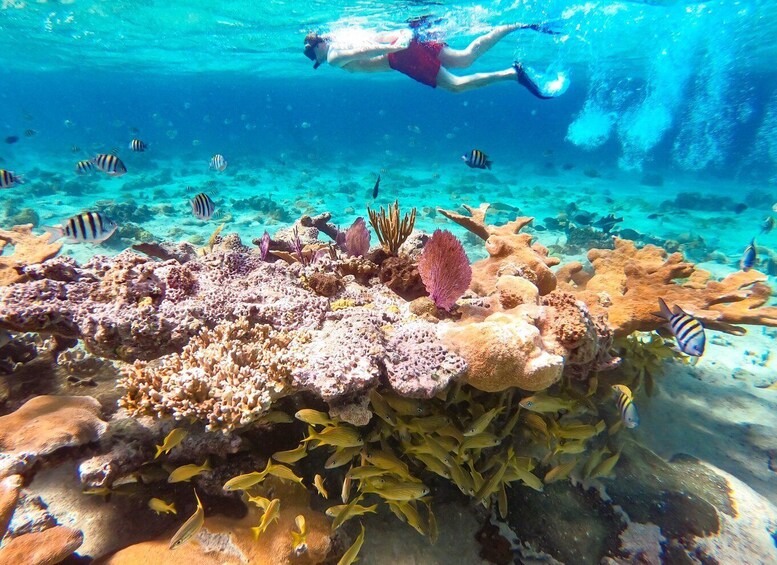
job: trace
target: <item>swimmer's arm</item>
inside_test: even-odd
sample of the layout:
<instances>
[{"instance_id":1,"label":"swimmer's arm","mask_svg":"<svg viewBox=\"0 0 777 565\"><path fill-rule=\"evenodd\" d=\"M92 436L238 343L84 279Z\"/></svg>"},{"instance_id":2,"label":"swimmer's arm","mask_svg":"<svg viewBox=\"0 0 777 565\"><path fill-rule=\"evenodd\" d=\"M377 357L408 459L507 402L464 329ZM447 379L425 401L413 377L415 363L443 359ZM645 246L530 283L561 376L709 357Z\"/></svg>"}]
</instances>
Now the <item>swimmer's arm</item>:
<instances>
[{"instance_id":1,"label":"swimmer's arm","mask_svg":"<svg viewBox=\"0 0 777 565\"><path fill-rule=\"evenodd\" d=\"M385 55L406 49L407 45L398 43L393 45L372 45L367 47L343 50L330 50L326 61L331 65L338 66L342 66L351 62L365 60Z\"/></svg>"}]
</instances>

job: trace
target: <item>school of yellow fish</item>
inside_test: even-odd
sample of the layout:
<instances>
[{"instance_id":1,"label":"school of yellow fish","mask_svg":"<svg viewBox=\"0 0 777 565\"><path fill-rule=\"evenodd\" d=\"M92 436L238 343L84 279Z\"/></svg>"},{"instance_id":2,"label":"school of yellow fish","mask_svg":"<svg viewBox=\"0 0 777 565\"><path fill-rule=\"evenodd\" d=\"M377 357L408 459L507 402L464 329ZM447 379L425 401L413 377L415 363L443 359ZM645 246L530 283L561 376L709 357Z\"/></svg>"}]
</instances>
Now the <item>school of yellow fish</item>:
<instances>
[{"instance_id":1,"label":"school of yellow fish","mask_svg":"<svg viewBox=\"0 0 777 565\"><path fill-rule=\"evenodd\" d=\"M258 524L251 529L257 541L280 516L282 500L262 485L268 477L293 482L310 489L323 499L340 498L325 510L334 531L353 518L380 511L381 506L434 543L438 536L437 522L432 508L429 484L441 478L452 482L463 493L506 519L508 512L507 489L518 483L541 492L547 484L569 479L601 479L611 477L620 455L613 437L623 429L634 427L635 408L629 387L620 384L600 389L597 377L593 377L585 391L570 383L522 398L516 389L497 394L481 392L460 383L430 400L407 399L388 391L371 390L368 400L374 416L368 425L360 428L341 421L324 412L308 408L297 411L293 418L306 424L307 432L296 447L273 453L263 469L235 476L222 485L225 492L241 492L244 501L261 511ZM170 540L171 550L195 536L206 519L203 507L195 491L196 509ZM212 470L207 459L201 464L192 463L174 468L164 465L169 483L185 482ZM292 551L298 556L306 552L308 528L304 515L298 515L289 534ZM175 449L188 436L185 430L177 427L165 437L154 459ZM323 468L306 480L308 468L294 467L316 450L326 450ZM340 561L341 565L355 562L364 539L364 528ZM175 504L153 497L147 504L155 513L176 514ZM601 416L592 397L605 398L606 389L617 391L608 411ZM295 421L283 411L273 411L265 415L266 423L289 423ZM118 490L96 489L85 493L108 496Z\"/></svg>"}]
</instances>

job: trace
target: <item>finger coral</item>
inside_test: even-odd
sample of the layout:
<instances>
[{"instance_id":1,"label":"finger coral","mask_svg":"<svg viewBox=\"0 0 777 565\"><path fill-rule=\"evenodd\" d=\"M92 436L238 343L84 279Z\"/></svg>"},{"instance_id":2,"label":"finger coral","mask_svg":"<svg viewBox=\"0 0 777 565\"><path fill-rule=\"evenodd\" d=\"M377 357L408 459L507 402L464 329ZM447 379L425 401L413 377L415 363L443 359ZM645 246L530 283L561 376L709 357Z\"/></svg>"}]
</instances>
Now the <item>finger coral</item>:
<instances>
[{"instance_id":1,"label":"finger coral","mask_svg":"<svg viewBox=\"0 0 777 565\"><path fill-rule=\"evenodd\" d=\"M125 370L120 385L127 389L120 402L131 414L152 413L159 417L193 418L206 422L209 427L228 430L247 425L268 409L274 400L287 394L294 362L286 353L294 335L275 331L268 325L251 325L246 318L233 322L223 322L211 330L205 330L193 338L180 354L164 357L158 367L139 360Z\"/></svg>"},{"instance_id":2,"label":"finger coral","mask_svg":"<svg viewBox=\"0 0 777 565\"><path fill-rule=\"evenodd\" d=\"M418 262L418 269L422 280L430 297L439 308L449 310L464 293L468 288L472 280L472 269L463 247L456 237L450 231L437 229L426 244Z\"/></svg>"}]
</instances>

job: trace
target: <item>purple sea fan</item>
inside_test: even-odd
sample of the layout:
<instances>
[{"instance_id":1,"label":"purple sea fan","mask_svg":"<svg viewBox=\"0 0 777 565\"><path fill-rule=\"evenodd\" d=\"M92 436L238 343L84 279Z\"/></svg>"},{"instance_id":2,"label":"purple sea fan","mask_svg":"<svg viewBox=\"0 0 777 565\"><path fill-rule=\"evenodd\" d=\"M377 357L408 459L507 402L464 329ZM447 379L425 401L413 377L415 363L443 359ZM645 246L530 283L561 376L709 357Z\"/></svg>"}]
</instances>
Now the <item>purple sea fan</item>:
<instances>
[{"instance_id":1,"label":"purple sea fan","mask_svg":"<svg viewBox=\"0 0 777 565\"><path fill-rule=\"evenodd\" d=\"M260 256L262 261L266 261L269 250L270 242L271 239L269 234L266 229L261 239L259 248L260 250Z\"/></svg>"},{"instance_id":2,"label":"purple sea fan","mask_svg":"<svg viewBox=\"0 0 777 565\"><path fill-rule=\"evenodd\" d=\"M472 270L467 256L462 245L450 231L437 229L425 245L418 262L418 269L425 287L431 298L438 308L449 310L468 288L472 279Z\"/></svg>"},{"instance_id":3,"label":"purple sea fan","mask_svg":"<svg viewBox=\"0 0 777 565\"><path fill-rule=\"evenodd\" d=\"M369 250L371 235L369 231L366 227L366 222L362 217L358 217L346 232L345 237L345 246L347 253L351 256L365 256Z\"/></svg>"}]
</instances>

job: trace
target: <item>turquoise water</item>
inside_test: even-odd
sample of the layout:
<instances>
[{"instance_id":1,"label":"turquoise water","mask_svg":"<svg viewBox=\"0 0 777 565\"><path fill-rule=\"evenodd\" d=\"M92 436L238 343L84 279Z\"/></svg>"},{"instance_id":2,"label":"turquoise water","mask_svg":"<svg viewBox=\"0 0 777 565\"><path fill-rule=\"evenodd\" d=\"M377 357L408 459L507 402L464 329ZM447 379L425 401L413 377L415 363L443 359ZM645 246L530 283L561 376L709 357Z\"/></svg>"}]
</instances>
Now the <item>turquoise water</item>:
<instances>
[{"instance_id":1,"label":"turquoise water","mask_svg":"<svg viewBox=\"0 0 777 565\"><path fill-rule=\"evenodd\" d=\"M213 192L222 211L232 214L232 228L248 239L277 221L233 206L232 197L269 196L293 218L302 211L332 211L336 222L345 225L364 212L376 173L384 172L378 205L399 197L403 205L421 208L496 200L541 218L560 212L559 195L597 212L623 214L624 226L668 240L691 230L711 240L709 245L734 258L747 241L719 240L706 228L709 214L687 221L675 213L651 222L644 212L681 192L738 195L761 191L769 201L775 175L777 115L770 22L776 21L773 3L607 2L382 3L270 2L257 9L246 1L215 7L208 3L5 2L1 14L0 49L4 54L0 136L20 136L17 144L0 144L0 166L24 175L29 184L2 194L17 209L32 195L44 224L58 221L103 199L127 200L151 207L170 204L176 209L135 218L134 222L161 240L181 233L169 230L171 217L186 236L211 230L188 216L186 185ZM330 31L352 26L382 30L397 29L406 18L430 13L443 18L434 29L454 47L464 47L473 38L501 22L561 20L566 35L550 36L523 30L509 36L474 64L473 71L504 69L517 59L538 70L566 70L572 85L563 98L538 101L517 85L503 84L459 95L433 90L397 73L358 75L325 66L315 72L300 51L307 30ZM121 179L75 177L74 162L118 147L130 173ZM718 210L726 228L748 234L768 210L750 207L740 215ZM479 147L496 162L492 175L466 169L458 156ZM206 168L211 155L223 153L230 165L221 176ZM131 154L125 147L136 136L150 145L147 153ZM639 184L648 174L664 182L659 188ZM418 227L431 228L435 220L426 214ZM592 196L605 192L614 203ZM635 191L645 206L633 205Z\"/></svg>"},{"instance_id":2,"label":"turquoise water","mask_svg":"<svg viewBox=\"0 0 777 565\"><path fill-rule=\"evenodd\" d=\"M301 214L331 213L333 222L345 228L371 208L399 201L402 210L418 209L416 228L429 232L442 226L460 236L471 261L486 256L482 242L435 211L491 202L490 220L499 224L522 214L536 217L528 231L564 262L584 259L589 246L572 244L569 232L553 223L563 214L581 227L611 213L622 219L611 233L677 250L719 277L737 271L743 251L777 203L777 82L773 64L777 57L777 3L769 1L709 2L664 1L580 2L555 1L435 2L310 1L306 2L88 1L30 2L3 0L0 13L0 167L24 176L25 184L0 191L0 229L31 220L39 232L85 210L100 210L120 224L120 232L101 246L65 244L62 253L84 260L96 254L115 254L141 241L190 241L201 246L218 226L240 235L244 243L291 225ZM663 456L688 451L737 476L775 505L775 473L762 463L774 454L774 392L753 387L773 383L770 355L775 331L758 328L742 339L711 332L709 348L699 366L678 370L667 381L663 401L640 405L642 440ZM564 72L571 85L557 100L538 100L513 81L458 95L424 86L399 73L353 74L325 65L315 71L301 50L308 31L394 30L425 13L440 18L434 31L452 47L460 48L502 23L559 21L564 33L555 37L526 30L509 35L476 62L470 72L504 70L516 60L540 72ZM75 162L116 150L129 171L121 178L75 174ZM776 231L758 237L758 270L777 276ZM207 222L193 218L188 200L197 192L210 193L220 213ZM495 162L491 171L467 169L460 156L477 147ZM226 157L228 168L219 174L207 165L215 153ZM127 148L133 138L149 144L146 152L134 153ZM371 196L378 173L382 179L377 199ZM376 545L371 556L389 551Z\"/></svg>"}]
</instances>

